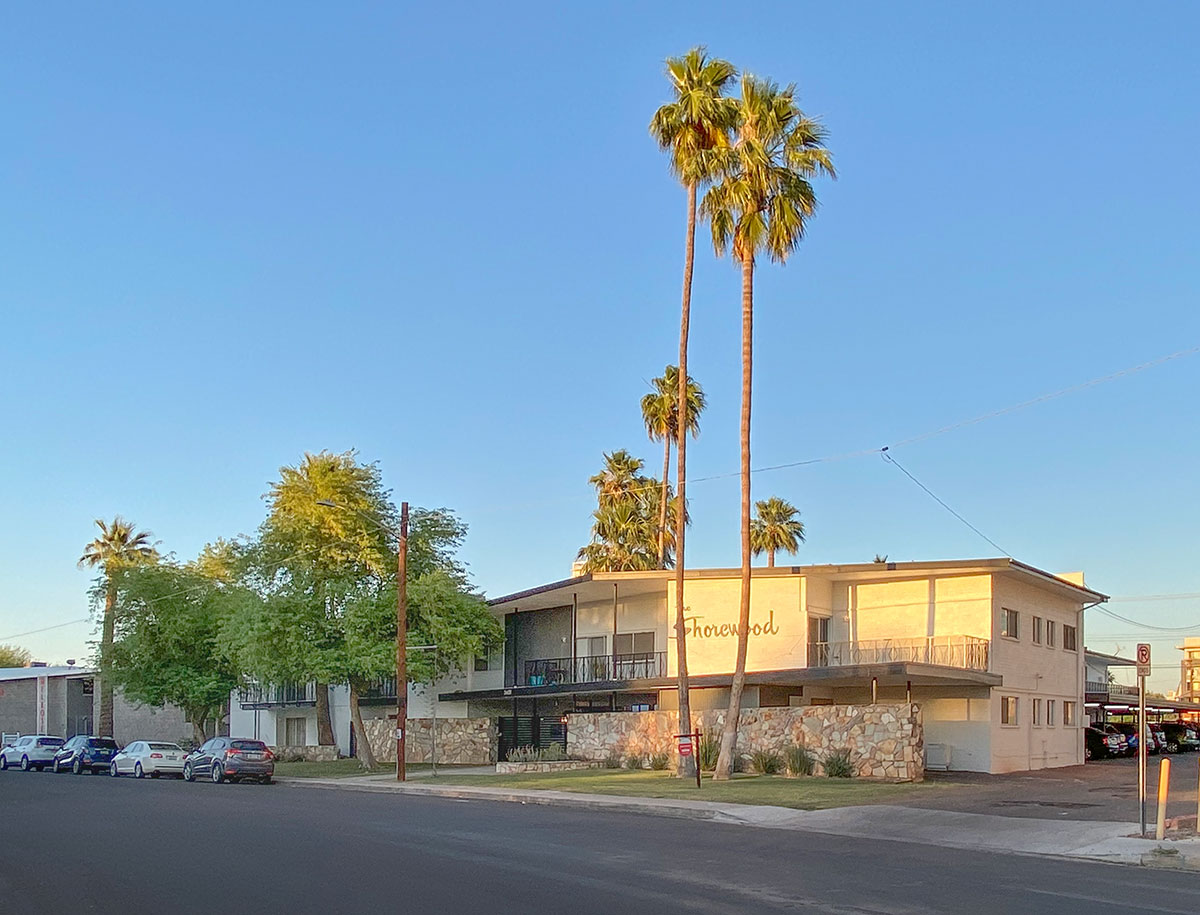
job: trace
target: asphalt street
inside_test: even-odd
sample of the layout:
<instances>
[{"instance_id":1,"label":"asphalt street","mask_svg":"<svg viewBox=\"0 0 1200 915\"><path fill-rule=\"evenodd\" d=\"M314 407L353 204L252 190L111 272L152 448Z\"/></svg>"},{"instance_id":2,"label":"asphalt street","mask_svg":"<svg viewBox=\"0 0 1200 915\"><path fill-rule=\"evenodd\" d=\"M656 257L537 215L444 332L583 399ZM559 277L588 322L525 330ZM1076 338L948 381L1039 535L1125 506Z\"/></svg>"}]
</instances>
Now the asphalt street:
<instances>
[{"instance_id":1,"label":"asphalt street","mask_svg":"<svg viewBox=\"0 0 1200 915\"><path fill-rule=\"evenodd\" d=\"M761 912L902 913L1194 913L1200 906L1200 878L1197 874L938 848L903 842L855 839L618 813L284 786L233 785L0 771L0 904L5 915L59 912L209 912L232 906L238 911L319 912L359 911L612 914Z\"/></svg>"}]
</instances>

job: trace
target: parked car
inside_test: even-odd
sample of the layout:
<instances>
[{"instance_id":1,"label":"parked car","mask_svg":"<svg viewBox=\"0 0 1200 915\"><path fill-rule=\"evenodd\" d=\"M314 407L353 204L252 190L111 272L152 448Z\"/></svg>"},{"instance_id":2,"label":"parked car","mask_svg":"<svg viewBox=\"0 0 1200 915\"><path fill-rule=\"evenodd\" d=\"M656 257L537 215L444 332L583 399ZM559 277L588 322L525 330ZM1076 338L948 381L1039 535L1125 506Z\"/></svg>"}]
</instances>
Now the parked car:
<instances>
[{"instance_id":1,"label":"parked car","mask_svg":"<svg viewBox=\"0 0 1200 915\"><path fill-rule=\"evenodd\" d=\"M1154 746L1158 752L1166 752L1166 747L1167 741L1161 726L1158 722L1146 724L1148 731L1152 737Z\"/></svg>"},{"instance_id":2,"label":"parked car","mask_svg":"<svg viewBox=\"0 0 1200 915\"><path fill-rule=\"evenodd\" d=\"M117 777L124 774L131 774L138 778L143 778L147 775L157 778L164 774L182 776L186 754L184 750L175 743L155 741L134 741L126 746L112 758L109 768L110 776Z\"/></svg>"},{"instance_id":3,"label":"parked car","mask_svg":"<svg viewBox=\"0 0 1200 915\"><path fill-rule=\"evenodd\" d=\"M188 781L193 781L198 777L206 777L218 784L227 781L240 781L244 779L255 779L266 785L271 782L274 771L274 755L263 741L243 738L215 737L187 756L183 768L183 778Z\"/></svg>"},{"instance_id":4,"label":"parked car","mask_svg":"<svg viewBox=\"0 0 1200 915\"><path fill-rule=\"evenodd\" d=\"M1163 722L1161 726L1166 740L1166 751L1172 753L1194 750L1197 749L1197 744L1193 739L1190 730L1180 722Z\"/></svg>"},{"instance_id":5,"label":"parked car","mask_svg":"<svg viewBox=\"0 0 1200 915\"><path fill-rule=\"evenodd\" d=\"M1114 755L1129 756L1136 754L1137 739L1136 731L1131 735L1114 723L1104 722L1093 726L1107 735L1115 735L1119 737L1119 745Z\"/></svg>"},{"instance_id":6,"label":"parked car","mask_svg":"<svg viewBox=\"0 0 1200 915\"><path fill-rule=\"evenodd\" d=\"M1121 732L1126 735L1131 751L1131 755L1136 755L1139 744L1138 725L1134 723L1119 723L1114 726ZM1158 746L1148 725L1147 732L1147 753L1151 755L1158 753Z\"/></svg>"},{"instance_id":7,"label":"parked car","mask_svg":"<svg viewBox=\"0 0 1200 915\"><path fill-rule=\"evenodd\" d=\"M1089 760L1105 758L1123 754L1123 746L1127 747L1123 735L1106 733L1095 726L1085 728L1085 759Z\"/></svg>"},{"instance_id":8,"label":"parked car","mask_svg":"<svg viewBox=\"0 0 1200 915\"><path fill-rule=\"evenodd\" d=\"M34 769L41 771L51 764L57 751L64 743L63 738L46 735L26 735L0 750L0 769L5 769L18 764L23 771Z\"/></svg>"},{"instance_id":9,"label":"parked car","mask_svg":"<svg viewBox=\"0 0 1200 915\"><path fill-rule=\"evenodd\" d=\"M51 763L52 770L57 773L67 769L78 775L87 772L107 771L112 758L120 749L114 738L79 735L73 737L60 747L55 754Z\"/></svg>"}]
</instances>

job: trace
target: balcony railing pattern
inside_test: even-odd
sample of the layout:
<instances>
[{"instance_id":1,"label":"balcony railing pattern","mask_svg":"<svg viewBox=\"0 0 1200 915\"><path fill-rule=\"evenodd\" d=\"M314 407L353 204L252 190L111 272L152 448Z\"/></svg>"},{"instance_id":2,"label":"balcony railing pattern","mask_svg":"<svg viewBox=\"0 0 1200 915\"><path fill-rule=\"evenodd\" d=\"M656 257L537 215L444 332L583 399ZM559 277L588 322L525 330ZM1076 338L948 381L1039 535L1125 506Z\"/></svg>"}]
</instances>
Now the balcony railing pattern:
<instances>
[{"instance_id":1,"label":"balcony railing pattern","mask_svg":"<svg viewBox=\"0 0 1200 915\"><path fill-rule=\"evenodd\" d=\"M394 676L373 679L368 685L359 698L361 702L368 704L395 703L397 699L396 678Z\"/></svg>"},{"instance_id":2,"label":"balcony railing pattern","mask_svg":"<svg viewBox=\"0 0 1200 915\"><path fill-rule=\"evenodd\" d=\"M967 636L941 636L918 639L898 639L809 643L808 662L809 667L834 667L897 662L918 663L981 671L988 671L990 640Z\"/></svg>"},{"instance_id":3,"label":"balcony railing pattern","mask_svg":"<svg viewBox=\"0 0 1200 915\"><path fill-rule=\"evenodd\" d=\"M540 686L616 681L665 677L667 673L667 653L663 651L567 658L529 660L525 662L521 685Z\"/></svg>"},{"instance_id":4,"label":"balcony railing pattern","mask_svg":"<svg viewBox=\"0 0 1200 915\"><path fill-rule=\"evenodd\" d=\"M316 684L312 682L304 684L284 684L272 686L253 685L241 691L239 701L243 708L263 708L292 705L301 706L316 704Z\"/></svg>"}]
</instances>

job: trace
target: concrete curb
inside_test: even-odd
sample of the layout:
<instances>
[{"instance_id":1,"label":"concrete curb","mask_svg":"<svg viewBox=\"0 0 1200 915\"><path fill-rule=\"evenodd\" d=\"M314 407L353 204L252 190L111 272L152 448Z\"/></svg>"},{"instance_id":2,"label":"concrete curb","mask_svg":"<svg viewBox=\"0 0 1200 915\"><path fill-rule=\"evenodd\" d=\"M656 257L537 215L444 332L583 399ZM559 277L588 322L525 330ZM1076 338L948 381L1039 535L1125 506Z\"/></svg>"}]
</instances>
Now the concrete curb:
<instances>
[{"instance_id":1,"label":"concrete curb","mask_svg":"<svg viewBox=\"0 0 1200 915\"><path fill-rule=\"evenodd\" d=\"M285 786L539 805L709 821L749 827L783 829L838 836L913 843L986 852L1037 856L1172 869L1200 870L1200 838L1163 843L1129 836L1135 826L1122 822L1045 820L886 805L870 805L809 811L775 806L601 795L545 790L527 790L455 785L399 784L354 777L341 779L276 779Z\"/></svg>"}]
</instances>

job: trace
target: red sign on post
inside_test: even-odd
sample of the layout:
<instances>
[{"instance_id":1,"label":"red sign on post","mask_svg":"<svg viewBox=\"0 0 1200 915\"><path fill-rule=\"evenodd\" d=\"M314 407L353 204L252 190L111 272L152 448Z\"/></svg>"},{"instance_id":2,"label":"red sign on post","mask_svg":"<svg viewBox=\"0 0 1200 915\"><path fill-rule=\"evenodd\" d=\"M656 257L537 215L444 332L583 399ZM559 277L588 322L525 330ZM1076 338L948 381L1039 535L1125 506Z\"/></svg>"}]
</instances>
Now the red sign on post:
<instances>
[{"instance_id":1,"label":"red sign on post","mask_svg":"<svg viewBox=\"0 0 1200 915\"><path fill-rule=\"evenodd\" d=\"M680 738L678 746L678 752L680 756L692 756L692 743L690 738Z\"/></svg>"},{"instance_id":2,"label":"red sign on post","mask_svg":"<svg viewBox=\"0 0 1200 915\"><path fill-rule=\"evenodd\" d=\"M1151 658L1151 648L1150 644L1142 643L1137 645L1137 676L1142 677L1149 677L1152 671Z\"/></svg>"}]
</instances>

